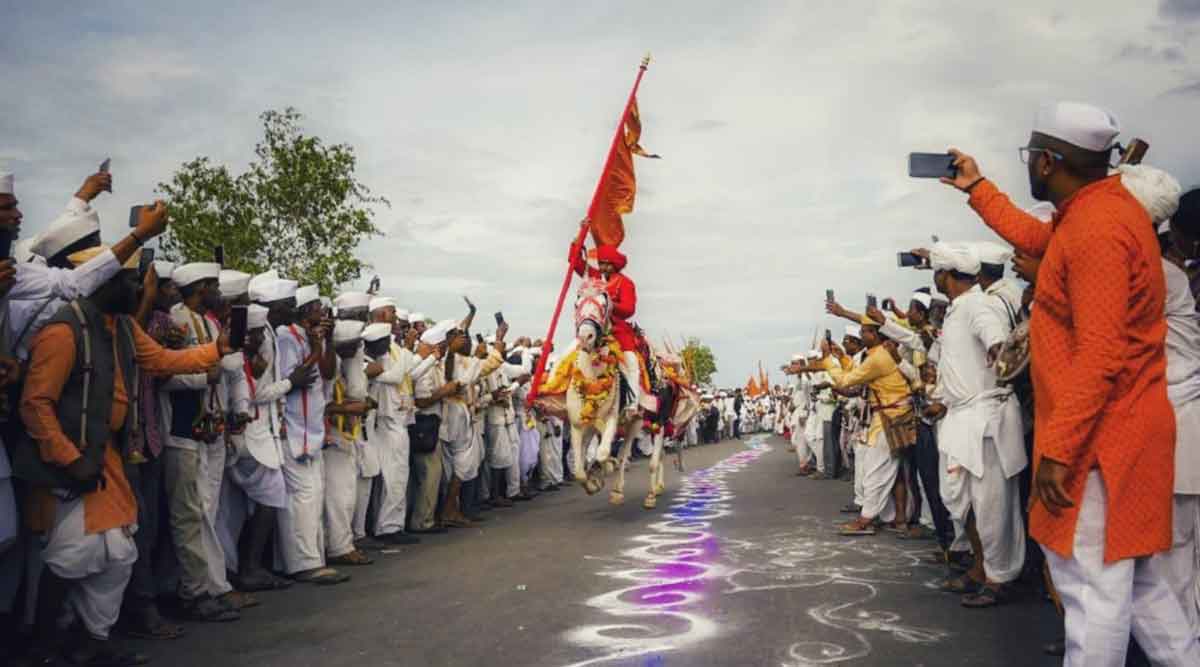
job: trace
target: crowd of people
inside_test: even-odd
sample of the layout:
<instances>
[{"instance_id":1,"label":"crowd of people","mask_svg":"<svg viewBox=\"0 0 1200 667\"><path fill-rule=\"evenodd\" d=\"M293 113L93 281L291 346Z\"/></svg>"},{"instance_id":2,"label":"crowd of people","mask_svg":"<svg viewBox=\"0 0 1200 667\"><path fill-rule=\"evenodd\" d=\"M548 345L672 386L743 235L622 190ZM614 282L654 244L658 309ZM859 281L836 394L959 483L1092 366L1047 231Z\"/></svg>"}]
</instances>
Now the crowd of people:
<instances>
[{"instance_id":1,"label":"crowd of people","mask_svg":"<svg viewBox=\"0 0 1200 667\"><path fill-rule=\"evenodd\" d=\"M383 550L488 520L484 514L559 488L564 481L565 425L525 404L542 341L523 337L511 344L502 320L490 337L471 332L477 308L467 300L465 317L433 321L381 294L349 290L329 297L271 270L251 276L212 262L141 261L142 246L165 231L169 215L162 201L140 209L128 236L105 246L93 200L112 186L110 174L92 174L45 233L16 243L0 266L3 324L0 328L0 433L0 612L4 646L32 664L65 657L78 664L137 664L145 657L124 651L110 637L174 638L184 631L174 619L227 623L261 601L254 594L299 584L337 585ZM831 331L783 367L792 384L750 395L740 390L704 393L700 413L679 436L685 446L770 431L788 436L802 477L854 481L842 535L934 540L948 574L942 588L976 610L1005 603L1021 579L1043 583L1064 614L1066 665L1124 665L1130 640L1156 665L1200 665L1200 550L1200 188L1185 193L1171 176L1147 166L1109 166L1119 129L1110 113L1079 103L1041 107L1029 143L1020 150L1038 206L1023 212L983 176L973 158L953 150L955 172L942 180L968 194L970 207L1006 242L938 242L911 252L934 282L901 300L869 298L858 312L827 295L826 313L848 321L837 340ZM22 222L13 174L0 174L0 232L14 238Z\"/></svg>"},{"instance_id":2,"label":"crowd of people","mask_svg":"<svg viewBox=\"0 0 1200 667\"><path fill-rule=\"evenodd\" d=\"M952 150L956 174L942 179L969 195L969 204L1003 242L939 242L913 251L921 268L932 269L933 284L900 299L869 297L863 311L850 310L828 293L826 312L848 321L837 340L829 330L816 348L794 355L784 369L792 378L791 390L773 399L785 421L802 477L853 479L853 500L842 510L855 516L839 528L843 536L893 534L898 539L933 539L939 547L932 558L949 566L943 590L957 594L966 608L990 608L1009 599L1018 580L1044 583L1064 614L1065 640L1045 649L1066 656L1066 665L1123 665L1130 640L1152 665L1200 665L1196 534L1200 515L1200 188L1184 193L1174 177L1148 166L1109 163L1119 129L1112 114L1086 104L1062 103L1040 107L1029 143L1020 150L1038 206L1023 212L982 175L973 158ZM1024 284L1005 274L1008 263Z\"/></svg>"},{"instance_id":3,"label":"crowd of people","mask_svg":"<svg viewBox=\"0 0 1200 667\"><path fill-rule=\"evenodd\" d=\"M89 176L63 212L41 235L15 243L11 259L0 262L5 322L0 328L3 437L0 460L0 657L37 664L64 657L76 664L138 664L146 659L111 638L171 639L185 632L177 621L230 622L261 601L255 594L299 584L334 585L348 581L350 568L371 565L381 552L489 520L485 512L511 507L562 486L569 432L556 417L525 406L543 341L523 337L510 344L504 321L488 336L473 332L476 307L467 300L465 317L434 321L381 294L347 290L330 298L273 270L251 275L210 262L141 261L142 246L166 230L170 213L161 201L141 209L129 234L111 247L102 243L94 198L111 189L110 173ZM22 221L13 174L0 174L0 232L16 237ZM245 320L244 335L234 332L237 317Z\"/></svg>"}]
</instances>

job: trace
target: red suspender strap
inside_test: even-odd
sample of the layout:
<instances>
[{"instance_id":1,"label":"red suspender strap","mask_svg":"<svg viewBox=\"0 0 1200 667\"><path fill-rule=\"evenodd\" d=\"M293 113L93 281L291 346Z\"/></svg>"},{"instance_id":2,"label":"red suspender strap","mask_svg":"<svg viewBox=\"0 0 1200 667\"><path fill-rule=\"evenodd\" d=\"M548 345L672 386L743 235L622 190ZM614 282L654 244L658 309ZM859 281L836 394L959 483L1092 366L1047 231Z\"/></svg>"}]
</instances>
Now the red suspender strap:
<instances>
[{"instance_id":1,"label":"red suspender strap","mask_svg":"<svg viewBox=\"0 0 1200 667\"><path fill-rule=\"evenodd\" d=\"M304 428L303 443L303 456L307 457L309 454L307 439L307 432L308 402L307 398L308 388L301 389L301 398ZM300 335L294 325L288 325L289 332L293 335L303 352L304 340Z\"/></svg>"}]
</instances>

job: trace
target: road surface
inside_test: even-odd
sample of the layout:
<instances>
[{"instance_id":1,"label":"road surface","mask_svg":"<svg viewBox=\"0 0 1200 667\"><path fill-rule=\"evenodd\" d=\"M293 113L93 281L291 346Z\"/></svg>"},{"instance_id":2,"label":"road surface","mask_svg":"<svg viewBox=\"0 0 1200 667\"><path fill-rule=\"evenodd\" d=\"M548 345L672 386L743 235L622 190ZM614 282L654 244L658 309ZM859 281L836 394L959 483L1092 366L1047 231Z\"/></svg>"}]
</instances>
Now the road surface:
<instances>
[{"instance_id":1,"label":"road surface","mask_svg":"<svg viewBox=\"0 0 1200 667\"><path fill-rule=\"evenodd\" d=\"M597 665L666 667L676 665L1059 665L1039 651L1062 628L1051 606L1030 596L992 610L966 610L955 597L935 590L942 568L923 563L932 542L902 542L889 535L843 539L833 530L852 489L847 482L795 478L795 460L780 437L756 437L686 450L687 473L668 470L668 491L654 512L641 509L648 464L642 459L630 469L626 504L612 508L605 493L590 497L573 485L512 509L492 511L481 527L427 537L423 544L394 553L376 554L375 565L352 569L353 581L329 589L297 585L288 591L260 594L263 603L232 624L189 625L187 637L173 642L138 644L160 664L213 667L257 666L476 665L551 667Z\"/></svg>"}]
</instances>

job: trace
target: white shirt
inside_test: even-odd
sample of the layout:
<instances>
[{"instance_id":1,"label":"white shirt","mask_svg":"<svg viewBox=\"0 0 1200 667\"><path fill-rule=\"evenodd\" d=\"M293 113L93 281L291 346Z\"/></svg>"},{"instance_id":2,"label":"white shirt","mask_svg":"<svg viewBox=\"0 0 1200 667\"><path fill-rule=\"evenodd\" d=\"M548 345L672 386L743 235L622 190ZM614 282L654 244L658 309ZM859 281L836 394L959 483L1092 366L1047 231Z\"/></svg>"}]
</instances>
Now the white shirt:
<instances>
[{"instance_id":1,"label":"white shirt","mask_svg":"<svg viewBox=\"0 0 1200 667\"><path fill-rule=\"evenodd\" d=\"M992 437L1006 478L1020 471L1027 464L1018 404L1010 389L997 387L995 371L988 365L988 349L1006 340L1008 327L992 300L976 285L953 300L947 312L940 338L941 353L938 364L939 394L948 411L939 424L938 448L948 455L951 466L960 465L977 477L984 476L982 444L984 437Z\"/></svg>"},{"instance_id":2,"label":"white shirt","mask_svg":"<svg viewBox=\"0 0 1200 667\"><path fill-rule=\"evenodd\" d=\"M90 295L116 275L121 267L110 248L73 270L54 268L32 263L19 263L15 265L16 281L8 295L7 325L15 348L13 353L19 361L28 358L30 341L46 322L56 315L60 307L71 300ZM24 337L18 339L24 331Z\"/></svg>"},{"instance_id":3,"label":"white shirt","mask_svg":"<svg viewBox=\"0 0 1200 667\"><path fill-rule=\"evenodd\" d=\"M222 387L224 376L216 386L209 385L207 373L174 375L162 383L160 390L159 411L166 446L192 450L198 449L202 443L189 437L175 435L171 433L174 411L171 394L176 393L202 390L203 409L213 411L221 417L225 416ZM203 327L204 341L209 342L215 341L220 333L209 318L195 313L182 303L177 303L169 313L175 326L186 329L185 345L191 347L201 344L201 336L196 325Z\"/></svg>"},{"instance_id":4,"label":"white shirt","mask_svg":"<svg viewBox=\"0 0 1200 667\"><path fill-rule=\"evenodd\" d=\"M984 293L998 300L996 304L1008 324L1010 331L1021 320L1020 315L1022 306L1023 290L1015 281L1009 278L1002 278L991 285Z\"/></svg>"},{"instance_id":5,"label":"white shirt","mask_svg":"<svg viewBox=\"0 0 1200 667\"><path fill-rule=\"evenodd\" d=\"M281 400L291 389L291 382L285 376L281 381L275 361L275 333L267 326L259 355L267 361L267 366L262 375L253 379L253 388L248 387L251 380L247 380L250 404L247 409L252 419L247 425L243 437L246 451L258 462L271 469L278 469L282 461L281 444L278 439L279 427L279 417L282 407Z\"/></svg>"},{"instance_id":6,"label":"white shirt","mask_svg":"<svg viewBox=\"0 0 1200 667\"><path fill-rule=\"evenodd\" d=\"M296 459L317 456L322 448L325 434L324 413L326 402L326 382L319 372L315 381L310 387L289 392L284 400L284 420L286 428L288 453ZM276 328L278 359L278 370L281 377L287 377L311 355L312 349L305 331L300 326L290 325Z\"/></svg>"},{"instance_id":7,"label":"white shirt","mask_svg":"<svg viewBox=\"0 0 1200 667\"><path fill-rule=\"evenodd\" d=\"M1167 325L1166 345L1168 393L1176 414L1175 493L1200 494L1200 319L1186 273L1175 265L1164 260L1163 265L1167 288L1165 310Z\"/></svg>"}]
</instances>

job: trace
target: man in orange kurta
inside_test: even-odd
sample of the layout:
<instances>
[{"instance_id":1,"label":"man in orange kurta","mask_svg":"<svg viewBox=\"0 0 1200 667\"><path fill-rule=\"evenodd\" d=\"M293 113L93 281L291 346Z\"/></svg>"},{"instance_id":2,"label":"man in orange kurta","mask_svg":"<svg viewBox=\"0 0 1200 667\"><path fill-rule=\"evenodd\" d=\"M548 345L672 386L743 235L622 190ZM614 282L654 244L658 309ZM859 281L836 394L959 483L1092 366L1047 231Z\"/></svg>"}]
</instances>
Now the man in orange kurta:
<instances>
[{"instance_id":1,"label":"man in orange kurta","mask_svg":"<svg viewBox=\"0 0 1200 667\"><path fill-rule=\"evenodd\" d=\"M956 178L943 180L970 194L969 204L993 230L1023 253L1042 258L1030 328L1031 361L1035 400L1035 478L1029 532L1043 547L1066 612L1066 665L1123 665L1130 631L1155 664L1200 664L1200 648L1188 633L1186 619L1148 555L1170 549L1172 534L1174 415L1165 390L1165 285L1155 233L1146 212L1115 176L1107 176L1108 162L1119 128L1112 114L1083 104L1061 103L1041 107L1029 145L1020 151L1027 163L1034 198L1054 203L1058 211L1049 225L1025 213L980 174L973 158L955 151Z\"/></svg>"},{"instance_id":2,"label":"man in orange kurta","mask_svg":"<svg viewBox=\"0 0 1200 667\"><path fill-rule=\"evenodd\" d=\"M89 447L104 447L100 471L82 455L78 444L65 434L58 413L58 402L77 362L75 333L69 324L52 321L33 338L30 364L19 411L44 463L66 469L72 478L80 481L99 478L102 482L79 498L56 489L36 487L31 492L29 517L33 531L47 535L42 557L45 563L40 579L37 627L42 652L64 650L53 629L65 601L88 633L81 644L69 647L72 660L121 659L107 644L108 634L116 620L137 552L131 536L137 530L137 504L114 441L89 443ZM143 373L162 375L202 372L218 363L221 352L230 352L225 342L175 352L161 347L123 312L136 305L138 252L119 273L92 296L82 312L102 313L104 329L116 338L118 316L129 319L134 361ZM130 401L120 362L115 364L111 387L93 385L91 391L112 396L107 430L114 435L126 427ZM103 247L72 254L71 261L79 265Z\"/></svg>"}]
</instances>

